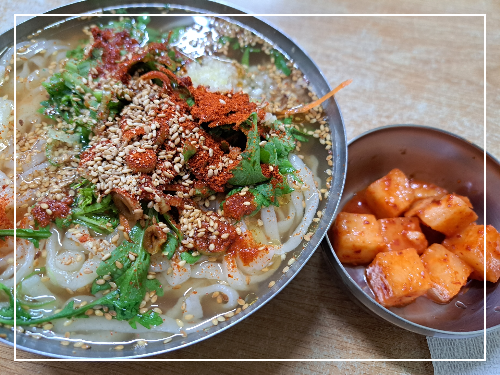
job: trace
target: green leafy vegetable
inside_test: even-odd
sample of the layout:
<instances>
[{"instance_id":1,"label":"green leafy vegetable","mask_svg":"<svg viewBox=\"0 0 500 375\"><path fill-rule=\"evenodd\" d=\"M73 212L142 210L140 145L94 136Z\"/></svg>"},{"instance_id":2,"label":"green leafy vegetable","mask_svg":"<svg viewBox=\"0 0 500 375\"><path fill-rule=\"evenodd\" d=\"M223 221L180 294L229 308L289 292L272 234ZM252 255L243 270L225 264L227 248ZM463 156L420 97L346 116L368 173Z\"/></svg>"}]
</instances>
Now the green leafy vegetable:
<instances>
[{"instance_id":1,"label":"green leafy vegetable","mask_svg":"<svg viewBox=\"0 0 500 375\"><path fill-rule=\"evenodd\" d=\"M163 246L162 252L168 259L172 258L179 244L179 242L177 236L170 232L168 233L167 234L167 240L165 244Z\"/></svg>"},{"instance_id":2,"label":"green leafy vegetable","mask_svg":"<svg viewBox=\"0 0 500 375\"><path fill-rule=\"evenodd\" d=\"M82 60L84 57L84 45L86 41L85 41L82 43L79 44L84 44L72 50L68 50L66 53L66 57L70 59L78 60Z\"/></svg>"},{"instance_id":3,"label":"green leafy vegetable","mask_svg":"<svg viewBox=\"0 0 500 375\"><path fill-rule=\"evenodd\" d=\"M172 28L172 33L170 39L170 44L174 44L178 42L185 29L185 27L178 27L173 29Z\"/></svg>"},{"instance_id":4,"label":"green leafy vegetable","mask_svg":"<svg viewBox=\"0 0 500 375\"><path fill-rule=\"evenodd\" d=\"M279 197L291 193L294 189L287 184L285 180L280 183L273 184L272 182L267 183L258 185L254 188L248 189L254 196L254 201L257 205L256 212L260 211L262 206L267 207L273 205L279 207Z\"/></svg>"},{"instance_id":5,"label":"green leafy vegetable","mask_svg":"<svg viewBox=\"0 0 500 375\"><path fill-rule=\"evenodd\" d=\"M137 315L135 316L131 319L129 321L130 326L135 329L137 328L136 323L138 323L145 327L145 328L150 329L151 327L161 325L163 322L163 320L159 314L155 312L151 311L148 312L142 315Z\"/></svg>"},{"instance_id":6,"label":"green leafy vegetable","mask_svg":"<svg viewBox=\"0 0 500 375\"><path fill-rule=\"evenodd\" d=\"M250 64L250 53L259 52L260 52L260 49L248 47L246 47L243 53L242 59L241 61L242 65L249 66Z\"/></svg>"},{"instance_id":7,"label":"green leafy vegetable","mask_svg":"<svg viewBox=\"0 0 500 375\"><path fill-rule=\"evenodd\" d=\"M139 313L139 307L147 291L155 290L159 296L163 295L163 290L158 280L148 280L147 275L150 262L150 257L143 246L143 241L145 229L138 224L132 228L130 236L131 242L126 241L112 252L111 258L101 263L96 272L99 276L110 275L117 288L88 304L75 310L73 301L69 302L60 312L47 316L33 316L19 307L16 322L21 325L32 324L38 324L56 319L82 316L87 310L97 305L106 306L112 311L116 311L116 320L128 320L132 327L136 328L136 322L149 329L153 326L162 324L163 320L158 314L151 312L144 314ZM0 322L6 324L12 324L14 319L13 306L14 299L9 289L0 283L0 289L8 294L10 303L8 307L0 309ZM92 288L93 293L111 288L108 281L107 286L103 288L95 282ZM129 252L136 254L136 260L132 262L128 256ZM121 267L117 267L117 261L121 262Z\"/></svg>"},{"instance_id":8,"label":"green leafy vegetable","mask_svg":"<svg viewBox=\"0 0 500 375\"><path fill-rule=\"evenodd\" d=\"M183 240L183 236L182 234L177 227L173 222L169 214L164 214L164 218L166 219L167 223L172 230L173 230L176 235L179 242Z\"/></svg>"},{"instance_id":9,"label":"green leafy vegetable","mask_svg":"<svg viewBox=\"0 0 500 375\"><path fill-rule=\"evenodd\" d=\"M252 122L251 128L247 135L247 144L245 150L241 155L242 159L234 169L232 170L233 176L229 181L230 184L238 186L247 186L268 180L268 178L263 175L260 163L260 148L259 146L260 138L257 126L257 114L253 113L251 116Z\"/></svg>"},{"instance_id":10,"label":"green leafy vegetable","mask_svg":"<svg viewBox=\"0 0 500 375\"><path fill-rule=\"evenodd\" d=\"M193 264L200 259L201 255L201 254L194 256L189 252L185 251L187 252L183 252L180 254L180 258L185 261L189 264Z\"/></svg>"},{"instance_id":11,"label":"green leafy vegetable","mask_svg":"<svg viewBox=\"0 0 500 375\"><path fill-rule=\"evenodd\" d=\"M0 323L8 325L14 325L14 299L13 294L10 288L6 287L4 284L0 283L0 291L2 291L8 296L9 300L9 306L7 306L0 308ZM27 318L29 315L21 306L20 304L17 304L17 316L18 320Z\"/></svg>"},{"instance_id":12,"label":"green leafy vegetable","mask_svg":"<svg viewBox=\"0 0 500 375\"><path fill-rule=\"evenodd\" d=\"M236 40L236 38L232 38L227 36L224 36L220 37L218 42L221 44L231 43L231 42Z\"/></svg>"},{"instance_id":13,"label":"green leafy vegetable","mask_svg":"<svg viewBox=\"0 0 500 375\"><path fill-rule=\"evenodd\" d=\"M274 58L274 62L277 69L281 70L286 76L288 76L292 73L290 69L287 65L287 63L284 57L281 53L276 50L272 50L271 54Z\"/></svg>"},{"instance_id":14,"label":"green leafy vegetable","mask_svg":"<svg viewBox=\"0 0 500 375\"><path fill-rule=\"evenodd\" d=\"M241 64L247 66L247 68L250 64L249 62L250 54L250 48L247 47L244 52L242 57Z\"/></svg>"},{"instance_id":15,"label":"green leafy vegetable","mask_svg":"<svg viewBox=\"0 0 500 375\"><path fill-rule=\"evenodd\" d=\"M68 228L70 224L80 224L86 226L98 233L105 234L112 233L119 223L118 215L118 211L114 204L110 195L108 195L99 202L97 202L97 197L94 192L95 188L87 179L81 182L73 185L72 188L78 191L73 204L70 213L67 217L60 219L56 219L55 223L59 228L64 229Z\"/></svg>"},{"instance_id":16,"label":"green leafy vegetable","mask_svg":"<svg viewBox=\"0 0 500 375\"><path fill-rule=\"evenodd\" d=\"M173 222L169 214L164 214L164 217L167 222L168 226L170 227L171 231L167 233L167 240L163 246L162 252L168 259L172 258L181 241L183 240L183 236L177 227Z\"/></svg>"},{"instance_id":17,"label":"green leafy vegetable","mask_svg":"<svg viewBox=\"0 0 500 375\"><path fill-rule=\"evenodd\" d=\"M15 229L16 237L28 240L34 244L35 248L39 248L39 240L49 238L51 235L51 233L48 226L41 229ZM14 229L0 229L0 239L4 239L8 236L14 237Z\"/></svg>"},{"instance_id":18,"label":"green leafy vegetable","mask_svg":"<svg viewBox=\"0 0 500 375\"><path fill-rule=\"evenodd\" d=\"M96 271L96 274L101 277L109 274L113 280L119 279L130 267L132 263L129 257L130 252L137 254L137 247L142 245L142 240L145 229L136 224L129 233L130 241L124 241L111 253L111 257L104 261L102 261ZM91 293L95 294L99 291L111 288L108 281L101 285L100 286L95 280L92 286ZM117 264L121 264L121 267L118 267Z\"/></svg>"},{"instance_id":19,"label":"green leafy vegetable","mask_svg":"<svg viewBox=\"0 0 500 375\"><path fill-rule=\"evenodd\" d=\"M188 161L191 157L195 155L196 151L197 150L195 146L190 143L185 143L183 150L183 156L185 161Z\"/></svg>"}]
</instances>

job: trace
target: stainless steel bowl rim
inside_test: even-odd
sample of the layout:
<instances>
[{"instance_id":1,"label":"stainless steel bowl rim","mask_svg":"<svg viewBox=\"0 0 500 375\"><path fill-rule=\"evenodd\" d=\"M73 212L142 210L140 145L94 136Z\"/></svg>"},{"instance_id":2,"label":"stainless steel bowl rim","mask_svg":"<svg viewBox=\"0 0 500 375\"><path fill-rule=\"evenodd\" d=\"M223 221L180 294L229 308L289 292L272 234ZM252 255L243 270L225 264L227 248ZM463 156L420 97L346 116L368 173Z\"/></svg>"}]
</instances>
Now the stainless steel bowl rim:
<instances>
[{"instance_id":1,"label":"stainless steel bowl rim","mask_svg":"<svg viewBox=\"0 0 500 375\"><path fill-rule=\"evenodd\" d=\"M324 210L333 213L329 215L323 215L316 231L307 245L302 251L299 260L290 267L290 271L276 282L277 289L273 290L271 294L259 297L258 301L242 312L239 318L226 324L219 324L216 329L197 339L171 348L161 349L145 353L126 355L121 356L116 351L108 356L103 355L98 357L64 355L45 351L17 344L17 348L35 354L64 359L88 359L97 360L101 359L112 360L140 358L161 354L186 347L211 337L223 331L239 322L260 308L275 296L292 280L313 254L321 242L332 222L337 211L344 186L347 167L347 142L344 121L336 99L327 101L330 106L334 105L341 126L340 130L332 127L333 120L329 124L338 146L334 150L337 155L333 176L334 180L329 192L329 196ZM112 0L107 2L105 7L99 6L100 0L83 0L53 9L45 13L53 15L79 13L73 10L84 5L90 8L82 14L99 11L121 8L152 7L166 4L145 0ZM320 86L320 95L326 94L331 88L323 73L304 50L291 38L283 32L268 22L257 17L244 17L254 19L261 23L261 27L268 27L276 30L276 35L268 38L248 25L243 24L246 28L251 30L271 41L278 36L282 37L284 42L296 49L293 53L302 54L316 75L315 84ZM202 0L178 0L167 4L174 9L198 12L207 15L228 13L245 15L242 11L227 5L223 2L219 3ZM0 44L8 46L13 38L13 28L0 35ZM0 338L0 342L13 346L13 342ZM24 27L36 18L21 23L18 27ZM281 51L290 56L288 52L279 47ZM230 17L232 22L238 23L234 18ZM219 11L213 11L208 8L214 8ZM82 354L88 353L83 350ZM100 354L107 352L96 352Z\"/></svg>"}]
</instances>

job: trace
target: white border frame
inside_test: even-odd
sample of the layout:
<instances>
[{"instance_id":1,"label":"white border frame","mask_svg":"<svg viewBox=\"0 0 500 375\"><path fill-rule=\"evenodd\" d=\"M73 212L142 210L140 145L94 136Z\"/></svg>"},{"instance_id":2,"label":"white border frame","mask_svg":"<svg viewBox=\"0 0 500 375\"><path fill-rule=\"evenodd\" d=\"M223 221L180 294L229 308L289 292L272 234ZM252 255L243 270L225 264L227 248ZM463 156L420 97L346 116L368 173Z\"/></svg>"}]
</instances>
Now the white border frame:
<instances>
[{"instance_id":1,"label":"white border frame","mask_svg":"<svg viewBox=\"0 0 500 375\"><path fill-rule=\"evenodd\" d=\"M126 359L102 358L84 359L80 358L70 359L56 359L52 358L40 359L36 358L30 359L17 359L17 327L16 322L14 318L14 362L38 362L42 361L53 362L85 362L89 361L100 362L140 361L163 362L173 362L196 361L205 362L238 361L242 362L257 361L265 361L274 362L278 361L289 362L383 362L435 362L447 361L458 362L486 362L487 341L486 336L486 267L484 273L484 303L483 307L484 315L483 342L484 359L478 359L371 359L228 359L176 359L142 358ZM214 17L264 17L283 16L306 17L310 16L321 17L483 17L484 31L484 65L483 78L484 98L483 102L484 132L483 136L484 146L484 191L486 191L486 136L487 132L486 119L486 97L487 93L486 76L486 14L208 14ZM17 16L24 17L57 17L106 16L116 17L117 14L86 13L80 14L65 14L14 14L14 84L14 167L16 172L17 141L16 137L17 123L17 63L16 33L17 23ZM486 225L486 193L484 197L483 218L484 225ZM148 14L152 16L159 16L164 17L179 16L179 14ZM14 177L14 207L16 207L16 193L17 183ZM484 264L486 264L486 232L485 230L484 253ZM123 16L138 17L146 14L127 14ZM14 210L14 222L17 227L17 214ZM16 300L14 298L14 311L17 312ZM14 259L16 259L16 246L14 246ZM14 231L14 245L16 242L16 231ZM14 267L14 280L16 279L16 267ZM16 283L14 282L14 295L16 295Z\"/></svg>"}]
</instances>

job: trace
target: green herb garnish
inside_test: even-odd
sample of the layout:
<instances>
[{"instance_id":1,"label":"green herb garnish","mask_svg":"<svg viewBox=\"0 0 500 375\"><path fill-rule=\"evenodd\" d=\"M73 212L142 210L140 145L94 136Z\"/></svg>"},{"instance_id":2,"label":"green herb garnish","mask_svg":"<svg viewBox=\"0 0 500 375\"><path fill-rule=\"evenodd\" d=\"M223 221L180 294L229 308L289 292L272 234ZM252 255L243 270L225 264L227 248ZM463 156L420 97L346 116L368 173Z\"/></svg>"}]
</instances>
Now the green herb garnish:
<instances>
[{"instance_id":1,"label":"green herb garnish","mask_svg":"<svg viewBox=\"0 0 500 375\"><path fill-rule=\"evenodd\" d=\"M19 238L26 239L34 244L35 248L39 248L39 240L48 238L52 235L48 226L41 229L15 229L16 237ZM0 229L0 239L4 239L8 236L14 237L14 229Z\"/></svg>"}]
</instances>

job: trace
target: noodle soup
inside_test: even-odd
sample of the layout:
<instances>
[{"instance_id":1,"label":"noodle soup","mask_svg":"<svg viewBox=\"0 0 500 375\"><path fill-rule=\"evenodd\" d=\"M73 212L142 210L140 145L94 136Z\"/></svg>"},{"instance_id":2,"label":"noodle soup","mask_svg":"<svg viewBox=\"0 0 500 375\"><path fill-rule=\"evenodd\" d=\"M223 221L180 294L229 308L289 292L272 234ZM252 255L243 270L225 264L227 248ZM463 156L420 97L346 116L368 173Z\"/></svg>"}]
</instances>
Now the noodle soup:
<instances>
[{"instance_id":1,"label":"noodle soup","mask_svg":"<svg viewBox=\"0 0 500 375\"><path fill-rule=\"evenodd\" d=\"M303 104L317 99L304 75L275 48L249 31L224 20L204 17L202 21L186 27L161 29L148 17L111 19L106 17L75 21L74 35L63 40L42 38L44 33L18 45L17 76L17 154L15 178L12 158L6 157L2 169L6 185L17 178L17 258L14 263L11 237L5 239L0 280L3 286L2 324L10 325L8 296L15 282L17 286L17 324L31 336L42 336L84 349L99 343L117 345L177 340L232 319L250 306L288 270L314 232L323 213L317 209L330 188L332 170L318 171L318 158L333 166L332 139L319 99L314 107ZM3 82L4 102L11 106L10 82ZM5 71L12 66L10 50L3 54ZM13 137L11 129L3 155L7 155ZM3 190L7 200L13 198L8 189ZM6 215L14 211L12 204L6 206ZM16 282L12 276L14 265L18 268ZM5 131L12 128L12 115L9 111L10 122Z\"/></svg>"}]
</instances>

